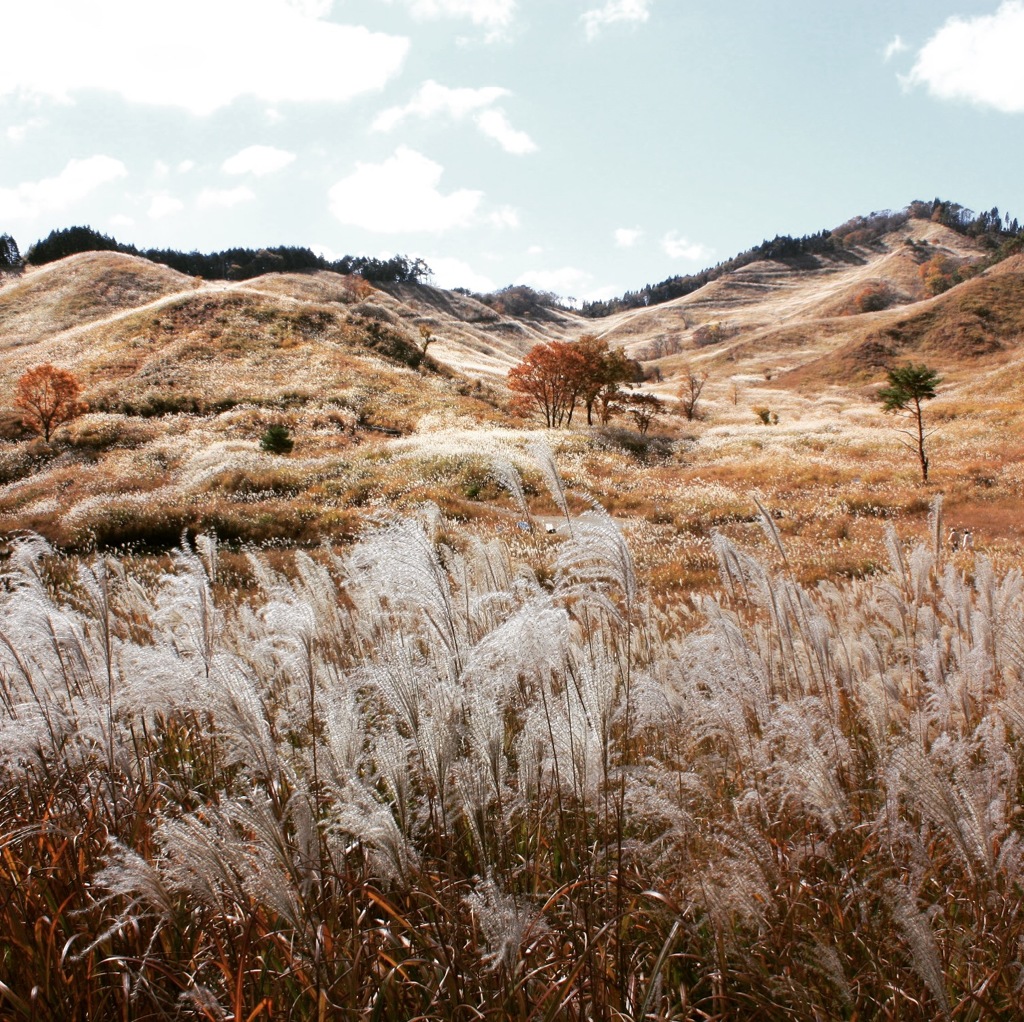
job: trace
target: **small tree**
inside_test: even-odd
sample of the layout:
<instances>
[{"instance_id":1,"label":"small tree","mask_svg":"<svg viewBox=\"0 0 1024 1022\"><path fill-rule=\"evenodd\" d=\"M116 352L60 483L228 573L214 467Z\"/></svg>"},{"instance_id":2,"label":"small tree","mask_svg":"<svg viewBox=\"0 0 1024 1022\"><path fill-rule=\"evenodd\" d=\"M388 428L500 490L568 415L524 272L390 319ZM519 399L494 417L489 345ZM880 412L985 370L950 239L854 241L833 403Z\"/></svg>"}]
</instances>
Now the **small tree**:
<instances>
[{"instance_id":1,"label":"small tree","mask_svg":"<svg viewBox=\"0 0 1024 1022\"><path fill-rule=\"evenodd\" d=\"M421 340L420 351L425 355L430 344L436 340L429 325L421 324L418 330Z\"/></svg>"},{"instance_id":2,"label":"small tree","mask_svg":"<svg viewBox=\"0 0 1024 1022\"><path fill-rule=\"evenodd\" d=\"M80 400L81 384L71 372L48 363L30 369L21 376L16 385L14 404L21 413L24 426L42 436L47 443L56 428L82 414L87 408Z\"/></svg>"},{"instance_id":3,"label":"small tree","mask_svg":"<svg viewBox=\"0 0 1024 1022\"><path fill-rule=\"evenodd\" d=\"M601 388L596 398L600 421L603 426L608 426L613 416L625 411L620 401L623 392L617 383L610 383Z\"/></svg>"},{"instance_id":4,"label":"small tree","mask_svg":"<svg viewBox=\"0 0 1024 1022\"><path fill-rule=\"evenodd\" d=\"M623 401L633 419L638 431L642 434L646 435L655 417L664 411L664 403L654 395L645 393L631 393L623 396Z\"/></svg>"},{"instance_id":5,"label":"small tree","mask_svg":"<svg viewBox=\"0 0 1024 1022\"><path fill-rule=\"evenodd\" d=\"M13 237L8 234L2 234L0 238L0 274L20 270L21 266L21 258L19 249Z\"/></svg>"},{"instance_id":6,"label":"small tree","mask_svg":"<svg viewBox=\"0 0 1024 1022\"><path fill-rule=\"evenodd\" d=\"M554 341L549 343L540 343L531 348L521 363L508 372L508 386L523 402L536 405L544 414L546 425L550 428L571 424L573 414L586 378L587 362L579 347L571 342Z\"/></svg>"},{"instance_id":7,"label":"small tree","mask_svg":"<svg viewBox=\"0 0 1024 1022\"><path fill-rule=\"evenodd\" d=\"M688 364L684 368L683 380L677 392L681 410L689 422L702 417L697 408L702 392L709 375L707 371L698 371Z\"/></svg>"},{"instance_id":8,"label":"small tree","mask_svg":"<svg viewBox=\"0 0 1024 1022\"><path fill-rule=\"evenodd\" d=\"M936 371L924 365L909 364L888 371L888 385L877 392L886 412L903 412L909 414L915 424L913 430L902 430L914 440L913 444L902 443L916 450L922 472L922 481L927 482L929 463L924 442L931 433L926 433L924 428L922 402L936 397L936 389L941 380Z\"/></svg>"},{"instance_id":9,"label":"small tree","mask_svg":"<svg viewBox=\"0 0 1024 1022\"><path fill-rule=\"evenodd\" d=\"M261 436L260 446L263 451L275 454L289 454L295 445L287 426L279 423L270 425Z\"/></svg>"}]
</instances>

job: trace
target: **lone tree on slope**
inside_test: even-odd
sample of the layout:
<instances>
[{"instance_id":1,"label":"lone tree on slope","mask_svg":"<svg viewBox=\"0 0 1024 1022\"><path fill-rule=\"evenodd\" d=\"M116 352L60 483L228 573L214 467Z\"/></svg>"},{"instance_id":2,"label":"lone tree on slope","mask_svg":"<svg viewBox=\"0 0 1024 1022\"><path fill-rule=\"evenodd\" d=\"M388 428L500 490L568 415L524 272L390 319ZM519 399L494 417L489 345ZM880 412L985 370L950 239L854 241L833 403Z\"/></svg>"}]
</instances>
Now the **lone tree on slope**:
<instances>
[{"instance_id":1,"label":"lone tree on slope","mask_svg":"<svg viewBox=\"0 0 1024 1022\"><path fill-rule=\"evenodd\" d=\"M698 409L698 403L705 385L709 377L709 373L705 370L699 370L688 363L684 368L682 381L677 392L677 396L681 411L689 422L702 417Z\"/></svg>"},{"instance_id":2,"label":"lone tree on slope","mask_svg":"<svg viewBox=\"0 0 1024 1022\"><path fill-rule=\"evenodd\" d=\"M26 371L19 379L16 386L14 404L21 411L23 424L29 429L43 436L48 444L52 433L57 427L77 417L87 409L79 399L82 385L71 372L46 363Z\"/></svg>"},{"instance_id":3,"label":"lone tree on slope","mask_svg":"<svg viewBox=\"0 0 1024 1022\"><path fill-rule=\"evenodd\" d=\"M294 441L287 426L279 423L270 425L261 436L260 445L262 450L269 453L282 455L289 454L294 447Z\"/></svg>"},{"instance_id":4,"label":"lone tree on slope","mask_svg":"<svg viewBox=\"0 0 1024 1022\"><path fill-rule=\"evenodd\" d=\"M508 386L524 405L535 404L543 414L547 427L552 428L570 424L587 376L587 361L577 344L571 342L553 341L535 345L527 354L521 363L508 372Z\"/></svg>"},{"instance_id":5,"label":"lone tree on slope","mask_svg":"<svg viewBox=\"0 0 1024 1022\"><path fill-rule=\"evenodd\" d=\"M927 483L929 463L925 447L925 440L930 434L924 430L922 401L934 398L941 380L936 371L924 365L909 364L888 371L888 385L877 392L886 412L904 412L910 415L914 425L913 430L903 430L914 440L914 444L905 444L915 450L920 463L923 481Z\"/></svg>"}]
</instances>

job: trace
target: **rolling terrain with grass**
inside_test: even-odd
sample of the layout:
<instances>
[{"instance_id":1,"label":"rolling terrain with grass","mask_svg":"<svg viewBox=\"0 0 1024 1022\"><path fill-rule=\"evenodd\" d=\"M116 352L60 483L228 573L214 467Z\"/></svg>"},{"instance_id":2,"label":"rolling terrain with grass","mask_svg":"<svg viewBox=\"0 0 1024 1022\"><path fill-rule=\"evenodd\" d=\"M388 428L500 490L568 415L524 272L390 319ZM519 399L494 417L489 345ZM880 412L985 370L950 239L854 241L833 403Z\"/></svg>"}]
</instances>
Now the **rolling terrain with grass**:
<instances>
[{"instance_id":1,"label":"rolling terrain with grass","mask_svg":"<svg viewBox=\"0 0 1024 1022\"><path fill-rule=\"evenodd\" d=\"M659 590L702 588L717 577L708 539L715 528L738 540L757 533L750 496L755 490L777 515L802 578L861 575L880 562L885 524L918 528L934 495L943 494L949 524L968 529L996 559L1019 554L1022 537L1018 515L1024 441L1020 426L1024 257L1013 256L932 297L921 271L938 258L958 267L983 267L981 242L929 220L912 219L866 243L797 259L752 261L679 299L592 319L547 303L514 317L476 297L412 283L380 285L326 271L268 275L241 282L204 281L116 251L83 253L31 270L0 287L0 519L6 532L36 531L67 552L129 547L153 554L175 547L183 531L216 533L231 550L250 544L295 548L350 541L366 518L431 502L485 537L509 531L522 516L491 470L495 456L513 461L546 514L555 514L524 452L540 435L553 446L570 488L595 498L633 534L645 578ZM647 381L638 388L664 399L668 411L642 436L627 415L606 427L550 431L510 403L504 376L537 342L578 338L592 332L641 362ZM60 429L49 446L25 434L12 405L15 381L29 368L47 361L77 374L89 412ZM874 396L888 368L909 362L928 363L944 380L926 413L934 478L920 486L899 416L885 416ZM690 372L708 376L693 422L674 414L679 383ZM295 445L285 457L262 451L259 440L270 426L285 426ZM885 308L860 313L865 293Z\"/></svg>"},{"instance_id":2,"label":"rolling terrain with grass","mask_svg":"<svg viewBox=\"0 0 1024 1022\"><path fill-rule=\"evenodd\" d=\"M881 234L800 258L750 260L684 296L595 318L542 301L515 316L492 297L317 271L208 282L120 252L84 252L2 281L0 306L0 1019L379 1020L1008 1020L1018 1017L1024 970L1024 519L1024 264L938 222L910 219ZM597 334L642 364L640 390L666 403L646 433L629 416L553 430L511 398L506 375L535 344ZM13 405L18 378L45 362L76 374L87 409L44 441L26 430ZM923 410L932 470L924 483L901 416L883 413L877 394L890 368L924 362L942 378ZM680 415L679 385L707 375L693 418Z\"/></svg>"}]
</instances>

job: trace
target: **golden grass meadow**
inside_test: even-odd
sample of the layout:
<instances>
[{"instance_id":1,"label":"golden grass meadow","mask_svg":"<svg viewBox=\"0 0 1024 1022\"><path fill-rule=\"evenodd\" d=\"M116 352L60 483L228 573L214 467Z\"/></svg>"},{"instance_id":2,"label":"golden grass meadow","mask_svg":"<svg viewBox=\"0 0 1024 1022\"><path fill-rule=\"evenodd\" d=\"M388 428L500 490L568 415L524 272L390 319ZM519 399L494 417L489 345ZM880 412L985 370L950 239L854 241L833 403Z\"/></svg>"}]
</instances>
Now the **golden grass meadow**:
<instances>
[{"instance_id":1,"label":"golden grass meadow","mask_svg":"<svg viewBox=\"0 0 1024 1022\"><path fill-rule=\"evenodd\" d=\"M975 242L934 222L914 220L815 266L754 261L674 301L591 319L557 306L518 316L473 297L413 284L378 285L328 272L205 282L121 253L84 253L11 277L0 286L0 1017L13 1019L692 1020L982 1020L1019 1018L1024 988L1024 566L1023 267L1016 255L930 296L917 269L940 255L968 266L981 258ZM636 357L665 409L643 433L628 416L552 430L508 394L506 375L537 342L571 341L588 332ZM75 373L88 408L44 441L25 430L12 404L19 377L44 362ZM876 395L889 365L926 362L943 380L923 411L931 466L927 483L906 441L909 417L884 413ZM676 395L688 372L708 374L694 420L680 416ZM295 446L276 454L260 441L281 426ZM861 313L856 302L884 287L890 306Z\"/></svg>"}]
</instances>

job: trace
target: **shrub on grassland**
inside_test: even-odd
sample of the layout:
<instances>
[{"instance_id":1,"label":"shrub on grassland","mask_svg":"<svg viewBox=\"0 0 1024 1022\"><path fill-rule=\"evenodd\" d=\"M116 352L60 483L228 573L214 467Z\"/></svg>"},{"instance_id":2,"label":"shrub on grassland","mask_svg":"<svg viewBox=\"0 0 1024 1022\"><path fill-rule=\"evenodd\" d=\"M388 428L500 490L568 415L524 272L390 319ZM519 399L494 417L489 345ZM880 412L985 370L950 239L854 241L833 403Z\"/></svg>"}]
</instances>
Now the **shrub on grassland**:
<instances>
[{"instance_id":1,"label":"shrub on grassland","mask_svg":"<svg viewBox=\"0 0 1024 1022\"><path fill-rule=\"evenodd\" d=\"M157 438L158 434L157 429L149 423L133 417L105 414L88 414L67 425L68 440L72 447L95 451L101 451L116 447L130 449L138 448Z\"/></svg>"},{"instance_id":2,"label":"shrub on grassland","mask_svg":"<svg viewBox=\"0 0 1024 1022\"><path fill-rule=\"evenodd\" d=\"M260 439L260 449L266 452L281 455L289 454L294 447L294 441L287 426L282 423L275 423L267 427Z\"/></svg>"}]
</instances>

